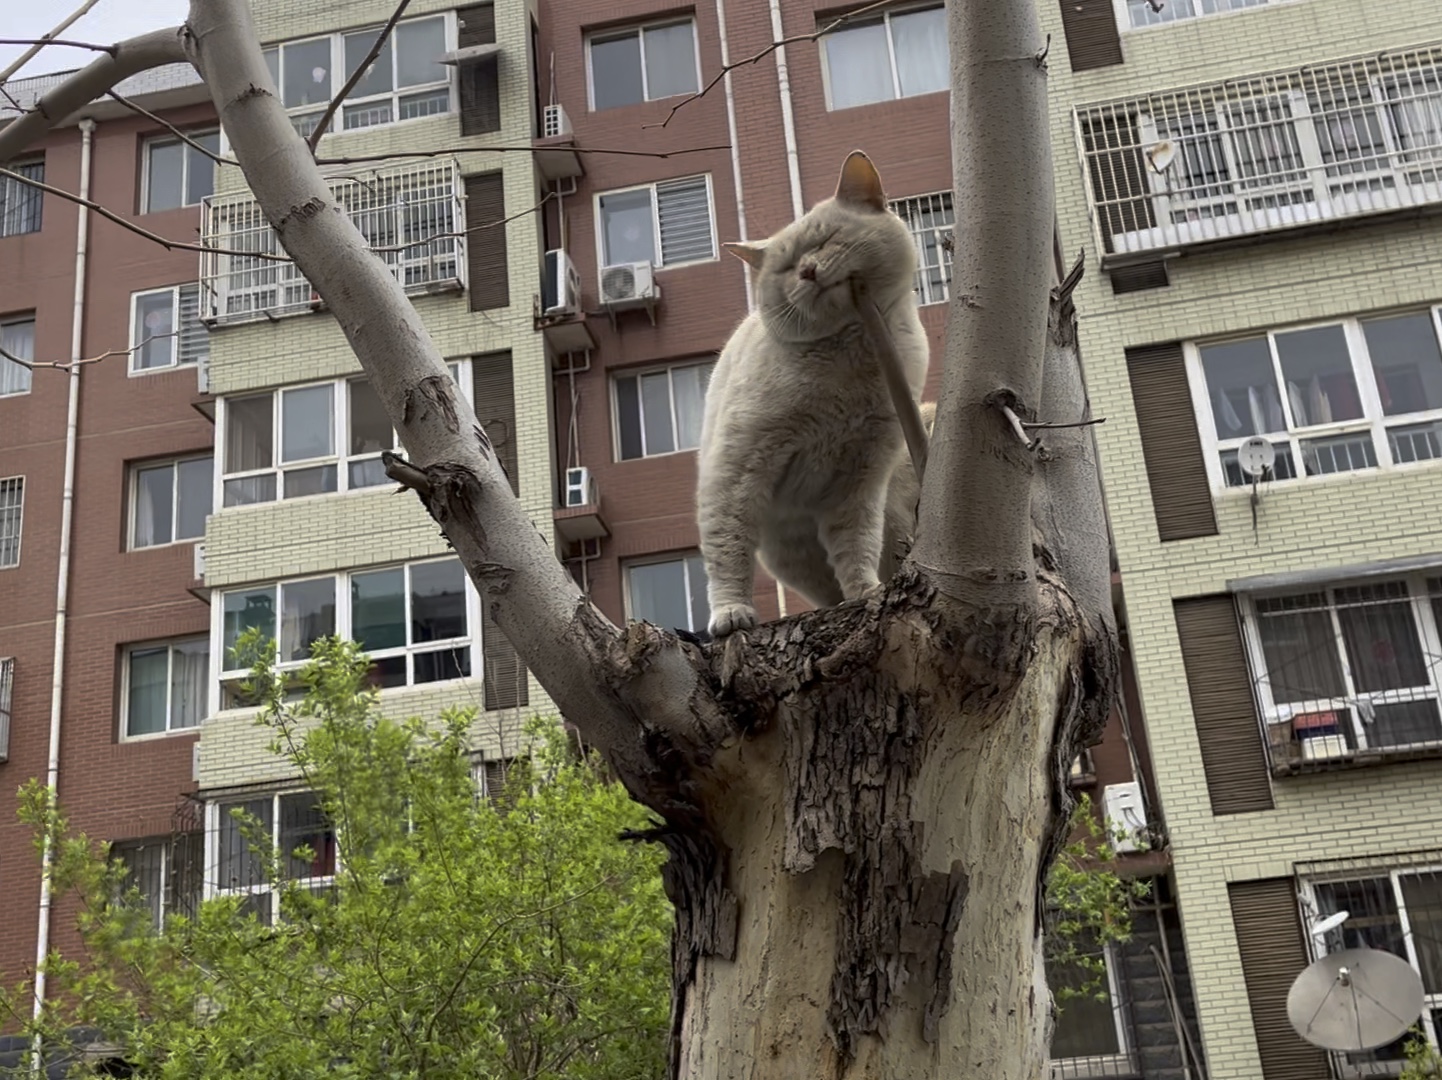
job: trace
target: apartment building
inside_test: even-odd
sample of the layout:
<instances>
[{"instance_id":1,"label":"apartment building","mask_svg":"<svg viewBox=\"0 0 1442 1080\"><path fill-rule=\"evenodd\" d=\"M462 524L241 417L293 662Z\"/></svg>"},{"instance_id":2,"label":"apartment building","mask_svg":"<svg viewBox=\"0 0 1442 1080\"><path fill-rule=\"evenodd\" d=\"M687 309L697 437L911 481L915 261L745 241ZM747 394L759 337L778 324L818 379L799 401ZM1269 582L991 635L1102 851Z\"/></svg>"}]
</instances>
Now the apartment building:
<instances>
[{"instance_id":1,"label":"apartment building","mask_svg":"<svg viewBox=\"0 0 1442 1080\"><path fill-rule=\"evenodd\" d=\"M1430 212L1442 202L1442 12L1431 2L1200 0L1071 0L1039 7L1053 42L1051 76L1060 228L1068 251L1086 246L1092 271L1077 294L1084 362L1095 411L1124 604L1212 1080L1281 1080L1396 1075L1401 1047L1331 1057L1296 1036L1286 1016L1291 982L1316 957L1359 944L1399 953L1420 972L1427 998L1420 1024L1434 1047L1442 1030L1442 766L1442 511L1442 354L1438 348L1442 225ZM1321 920L1346 912L1340 926L1318 933Z\"/></svg>"}]
</instances>

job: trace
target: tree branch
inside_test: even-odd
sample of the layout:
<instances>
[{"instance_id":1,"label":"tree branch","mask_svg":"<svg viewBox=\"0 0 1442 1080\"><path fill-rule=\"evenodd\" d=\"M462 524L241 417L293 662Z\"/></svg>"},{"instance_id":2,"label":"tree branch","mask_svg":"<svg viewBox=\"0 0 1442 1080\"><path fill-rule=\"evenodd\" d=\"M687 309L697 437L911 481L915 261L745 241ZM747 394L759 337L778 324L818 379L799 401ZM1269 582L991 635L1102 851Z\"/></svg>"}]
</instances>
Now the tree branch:
<instances>
[{"instance_id":1,"label":"tree branch","mask_svg":"<svg viewBox=\"0 0 1442 1080\"><path fill-rule=\"evenodd\" d=\"M96 5L99 0L85 0L82 4L47 33L43 35L23 53L0 73L0 86L5 83L47 45L55 43L56 35L61 33Z\"/></svg>"},{"instance_id":2,"label":"tree branch","mask_svg":"<svg viewBox=\"0 0 1442 1080\"><path fill-rule=\"evenodd\" d=\"M43 369L66 370L100 362L114 356L127 355L139 350L152 341L172 337L178 336L178 330L166 333L150 335L129 348L108 350L98 355L71 360L57 361L45 361L25 360L0 346L0 357L30 370Z\"/></svg>"},{"instance_id":3,"label":"tree branch","mask_svg":"<svg viewBox=\"0 0 1442 1080\"><path fill-rule=\"evenodd\" d=\"M118 46L71 40L55 39L47 35L38 38L28 38L24 39L10 38L0 38L0 46L29 46L42 48L46 46L77 48L106 53L112 57L117 54Z\"/></svg>"},{"instance_id":4,"label":"tree branch","mask_svg":"<svg viewBox=\"0 0 1442 1080\"><path fill-rule=\"evenodd\" d=\"M545 152L552 148L530 145L488 145L484 146L461 147L336 157L319 157L315 159L318 165L355 164L406 159L484 153L522 153L535 154ZM639 150L570 146L565 149L578 154L627 156L661 160L697 153L730 150L730 144L720 144L666 151L643 151Z\"/></svg>"},{"instance_id":5,"label":"tree branch","mask_svg":"<svg viewBox=\"0 0 1442 1080\"><path fill-rule=\"evenodd\" d=\"M112 90L107 90L107 95L123 106L153 122L167 130L188 146L220 165L225 166L236 166L239 162L213 152L168 121Z\"/></svg>"},{"instance_id":6,"label":"tree branch","mask_svg":"<svg viewBox=\"0 0 1442 1080\"><path fill-rule=\"evenodd\" d=\"M332 119L344 100L354 88L377 58L393 29L409 5L412 0L401 0L362 61L351 74L339 92L330 102L307 140L308 147L313 155L320 140L325 133Z\"/></svg>"},{"instance_id":7,"label":"tree branch","mask_svg":"<svg viewBox=\"0 0 1442 1080\"><path fill-rule=\"evenodd\" d=\"M1034 460L1024 428L1019 441L1000 407L1010 408L1022 422L1039 419L1054 213L1045 70L1035 60L1043 42L1033 0L996 0L990 3L954 3L947 6L952 72L952 154L956 212L953 284L942 385L912 559L934 575L940 592L974 607L1033 605L1037 597L1029 494Z\"/></svg>"}]
</instances>

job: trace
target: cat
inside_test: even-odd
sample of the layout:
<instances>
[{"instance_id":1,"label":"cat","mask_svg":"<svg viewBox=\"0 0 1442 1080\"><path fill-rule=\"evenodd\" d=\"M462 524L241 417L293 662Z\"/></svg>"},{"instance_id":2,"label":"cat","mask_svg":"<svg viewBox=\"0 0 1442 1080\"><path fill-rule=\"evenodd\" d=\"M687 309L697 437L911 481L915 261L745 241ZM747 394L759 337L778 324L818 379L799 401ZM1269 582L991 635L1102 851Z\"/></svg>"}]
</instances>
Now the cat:
<instances>
[{"instance_id":1,"label":"cat","mask_svg":"<svg viewBox=\"0 0 1442 1080\"><path fill-rule=\"evenodd\" d=\"M920 399L930 355L913 288L918 255L908 226L889 209L879 175L867 155L854 150L841 169L835 195L765 241L725 245L753 268L758 306L736 329L721 354L708 387L699 451L697 509L714 639L757 625L752 601L756 555L772 575L819 607L868 595L878 589L889 479L900 461L910 468L903 437L879 363L869 345L851 296L851 278L862 280L892 334L913 399Z\"/></svg>"}]
</instances>

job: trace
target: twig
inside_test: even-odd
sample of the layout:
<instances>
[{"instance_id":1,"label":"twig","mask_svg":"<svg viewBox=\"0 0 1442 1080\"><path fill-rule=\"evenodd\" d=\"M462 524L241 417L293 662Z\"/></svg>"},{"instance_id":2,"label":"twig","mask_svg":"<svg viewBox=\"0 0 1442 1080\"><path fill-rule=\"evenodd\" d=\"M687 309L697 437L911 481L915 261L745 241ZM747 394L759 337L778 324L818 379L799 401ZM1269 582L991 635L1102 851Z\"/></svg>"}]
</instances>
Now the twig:
<instances>
[{"instance_id":1,"label":"twig","mask_svg":"<svg viewBox=\"0 0 1442 1080\"><path fill-rule=\"evenodd\" d=\"M775 41L753 55L723 66L713 78L698 91L684 98L673 106L663 121L642 125L643 128L665 128L680 108L704 96L718 84L728 73L741 67L755 64L782 46L799 43L814 42L837 27L868 12L890 5L894 0L875 0L870 3L835 19L820 29L808 34L794 36Z\"/></svg>"},{"instance_id":2,"label":"twig","mask_svg":"<svg viewBox=\"0 0 1442 1080\"><path fill-rule=\"evenodd\" d=\"M513 221L537 212L555 196L556 192L548 192L540 201L533 206L498 220L456 231L437 233L411 242L369 248L377 253L400 252L410 250L441 239L457 238L506 225Z\"/></svg>"},{"instance_id":3,"label":"twig","mask_svg":"<svg viewBox=\"0 0 1442 1080\"><path fill-rule=\"evenodd\" d=\"M1021 425L1024 430L1049 429L1078 428L1105 423L1106 417L1098 417L1076 422L1022 422Z\"/></svg>"},{"instance_id":4,"label":"twig","mask_svg":"<svg viewBox=\"0 0 1442 1080\"><path fill-rule=\"evenodd\" d=\"M393 29L409 5L411 0L401 0L379 34L368 53L355 69L321 116L314 130L307 138L307 144L313 156L321 138L342 102L354 88L378 56Z\"/></svg>"},{"instance_id":5,"label":"twig","mask_svg":"<svg viewBox=\"0 0 1442 1080\"><path fill-rule=\"evenodd\" d=\"M85 199L71 192L22 175L9 169L0 168L0 175L88 208L104 218L124 228L155 242L168 250L179 250L257 259L275 262L291 262L289 256L256 251L244 251L183 242L166 238L125 219L92 200Z\"/></svg>"},{"instance_id":6,"label":"twig","mask_svg":"<svg viewBox=\"0 0 1442 1080\"><path fill-rule=\"evenodd\" d=\"M53 43L54 38L94 7L98 0L85 0L80 6L51 30L39 39L3 71L0 71L0 86L6 82L48 44Z\"/></svg>"},{"instance_id":7,"label":"twig","mask_svg":"<svg viewBox=\"0 0 1442 1080\"><path fill-rule=\"evenodd\" d=\"M317 165L359 164L408 158L425 158L482 153L540 153L552 151L553 147L525 145L484 146L460 147L328 158L316 157ZM568 146L564 148L578 154L626 156L656 159L666 159L697 153L730 150L730 144L719 144L662 152L621 149Z\"/></svg>"},{"instance_id":8,"label":"twig","mask_svg":"<svg viewBox=\"0 0 1442 1080\"><path fill-rule=\"evenodd\" d=\"M136 352L152 341L164 338L177 337L180 331L173 331L161 334L152 334L129 348L108 350L95 356L65 361L43 361L27 360L19 357L0 346L0 357L10 361L32 371L36 369L50 369L65 370L99 362L114 356L126 355Z\"/></svg>"},{"instance_id":9,"label":"twig","mask_svg":"<svg viewBox=\"0 0 1442 1080\"><path fill-rule=\"evenodd\" d=\"M174 135L184 143L218 164L235 166L239 164L236 160L224 157L210 150L169 122L113 90L107 90L107 95L125 107L161 126Z\"/></svg>"},{"instance_id":10,"label":"twig","mask_svg":"<svg viewBox=\"0 0 1442 1080\"><path fill-rule=\"evenodd\" d=\"M1003 403L997 403L997 406L1010 423L1017 436L1022 442L1026 449L1033 450L1036 444L1026 433L1026 426L1010 406Z\"/></svg>"},{"instance_id":11,"label":"twig","mask_svg":"<svg viewBox=\"0 0 1442 1080\"><path fill-rule=\"evenodd\" d=\"M928 454L928 442L918 406L906 381L894 340L879 309L869 295L864 283L858 278L852 278L851 285L853 301L860 315L864 329L871 340L879 360L897 416L903 430L919 485L923 479Z\"/></svg>"}]
</instances>

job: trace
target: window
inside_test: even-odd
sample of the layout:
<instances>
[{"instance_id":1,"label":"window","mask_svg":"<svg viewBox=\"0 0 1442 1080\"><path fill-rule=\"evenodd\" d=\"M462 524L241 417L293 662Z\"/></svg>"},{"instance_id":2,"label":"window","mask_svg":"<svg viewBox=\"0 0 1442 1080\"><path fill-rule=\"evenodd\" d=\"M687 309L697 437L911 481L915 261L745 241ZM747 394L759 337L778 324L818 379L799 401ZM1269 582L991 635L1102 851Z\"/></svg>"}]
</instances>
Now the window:
<instances>
[{"instance_id":1,"label":"window","mask_svg":"<svg viewBox=\"0 0 1442 1080\"><path fill-rule=\"evenodd\" d=\"M21 540L24 482L24 477L0 478L0 570L19 566Z\"/></svg>"},{"instance_id":2,"label":"window","mask_svg":"<svg viewBox=\"0 0 1442 1080\"><path fill-rule=\"evenodd\" d=\"M596 111L695 92L699 89L699 59L696 47L694 21L687 20L594 35L589 40L588 54L592 109Z\"/></svg>"},{"instance_id":3,"label":"window","mask_svg":"<svg viewBox=\"0 0 1442 1080\"><path fill-rule=\"evenodd\" d=\"M175 287L133 294L130 371L136 373L198 363L209 357L209 330L199 319L199 285L182 285Z\"/></svg>"},{"instance_id":4,"label":"window","mask_svg":"<svg viewBox=\"0 0 1442 1080\"><path fill-rule=\"evenodd\" d=\"M0 322L0 349L14 357L28 361L34 359L35 323L33 316ZM32 369L0 354L0 397L30 393L32 380Z\"/></svg>"},{"instance_id":5,"label":"window","mask_svg":"<svg viewBox=\"0 0 1442 1080\"><path fill-rule=\"evenodd\" d=\"M947 23L943 5L887 12L850 22L822 38L829 109L836 110L951 89Z\"/></svg>"},{"instance_id":6,"label":"window","mask_svg":"<svg viewBox=\"0 0 1442 1080\"><path fill-rule=\"evenodd\" d=\"M123 862L128 873L127 887L134 886L139 892L139 902L150 914L153 927L161 929L171 913L194 919L202 896L204 839L201 832L111 843L109 855Z\"/></svg>"},{"instance_id":7,"label":"window","mask_svg":"<svg viewBox=\"0 0 1442 1080\"><path fill-rule=\"evenodd\" d=\"M209 639L203 637L167 643L132 646L125 653L122 733L127 739L168 733L196 727L206 716L209 672Z\"/></svg>"},{"instance_id":8,"label":"window","mask_svg":"<svg viewBox=\"0 0 1442 1080\"><path fill-rule=\"evenodd\" d=\"M1133 27L1153 26L1225 12L1249 9L1267 4L1270 0L1168 0L1160 6L1160 10L1154 10L1150 0L1119 0L1125 4L1127 24Z\"/></svg>"},{"instance_id":9,"label":"window","mask_svg":"<svg viewBox=\"0 0 1442 1080\"><path fill-rule=\"evenodd\" d=\"M230 591L223 594L220 615L221 679L228 691L249 673L236 659L233 649L243 633L255 627L263 637L278 640L277 666L282 670L296 668L309 658L311 646L318 638L336 634L356 641L373 657L372 683L385 688L469 677L473 669L473 602L461 562L453 558L262 585ZM242 702L233 693L225 707Z\"/></svg>"},{"instance_id":10,"label":"window","mask_svg":"<svg viewBox=\"0 0 1442 1080\"><path fill-rule=\"evenodd\" d=\"M918 265L916 284L918 303L923 305L946 302L949 298L953 256L951 251L954 221L953 201L951 191L892 201L891 210L904 220L911 231L917 249Z\"/></svg>"},{"instance_id":11,"label":"window","mask_svg":"<svg viewBox=\"0 0 1442 1080\"><path fill-rule=\"evenodd\" d=\"M1100 954L1106 969L1102 976L1079 963L1047 962L1047 976L1058 1009L1050 1050L1053 1078L1131 1075L1129 1045L1117 970L1118 959L1112 946L1105 946Z\"/></svg>"},{"instance_id":12,"label":"window","mask_svg":"<svg viewBox=\"0 0 1442 1080\"><path fill-rule=\"evenodd\" d=\"M162 545L203 537L205 522L212 509L213 475L213 458L201 457L135 467L133 474L133 497L131 547L138 548Z\"/></svg>"},{"instance_id":13,"label":"window","mask_svg":"<svg viewBox=\"0 0 1442 1080\"><path fill-rule=\"evenodd\" d=\"M1442 458L1442 352L1437 335L1442 308L1272 332L1258 337L1194 346L1189 353L1190 377L1214 488L1241 486L1251 482L1237 464L1237 449L1249 436L1266 436L1275 448L1274 480L1290 480L1372 468L1408 465Z\"/></svg>"},{"instance_id":14,"label":"window","mask_svg":"<svg viewBox=\"0 0 1442 1080\"><path fill-rule=\"evenodd\" d=\"M224 442L222 488L224 508L376 486L387 482L379 454L400 444L372 387L366 379L351 379L222 399ZM460 362L451 362L447 367L458 388L465 394Z\"/></svg>"},{"instance_id":15,"label":"window","mask_svg":"<svg viewBox=\"0 0 1442 1080\"><path fill-rule=\"evenodd\" d=\"M643 261L662 267L716 258L710 177L703 175L599 195L597 199L602 267Z\"/></svg>"},{"instance_id":16,"label":"window","mask_svg":"<svg viewBox=\"0 0 1442 1080\"><path fill-rule=\"evenodd\" d=\"M445 16L438 15L399 22L374 60L347 97L338 119L338 127L350 130L452 112L450 71L442 61L452 35ZM311 134L328 104L372 49L381 28L376 28L285 43L264 49L264 56L294 126L303 136Z\"/></svg>"},{"instance_id":17,"label":"window","mask_svg":"<svg viewBox=\"0 0 1442 1080\"><path fill-rule=\"evenodd\" d=\"M297 883L317 891L332 885L338 862L337 832L314 793L290 792L208 804L207 892L209 896L242 896L242 915L254 915L263 925L274 925L281 917L278 884ZM241 824L246 820L257 825L273 846L280 865L281 882L269 879L266 867L268 852L248 837L249 828Z\"/></svg>"},{"instance_id":18,"label":"window","mask_svg":"<svg viewBox=\"0 0 1442 1080\"><path fill-rule=\"evenodd\" d=\"M619 460L627 460L694 449L699 445L705 397L715 362L669 367L664 369L617 377L613 380L618 451Z\"/></svg>"},{"instance_id":19,"label":"window","mask_svg":"<svg viewBox=\"0 0 1442 1080\"><path fill-rule=\"evenodd\" d=\"M174 137L147 140L144 150L143 213L151 213L198 204L214 190L214 160L196 147ZM194 143L218 156L220 148L219 131L187 133Z\"/></svg>"},{"instance_id":20,"label":"window","mask_svg":"<svg viewBox=\"0 0 1442 1080\"><path fill-rule=\"evenodd\" d=\"M1389 752L1418 746L1442 744L1442 647L1438 634L1442 613L1442 576L1418 577L1340 585L1302 592L1252 597L1246 619L1252 668L1274 760L1277 765Z\"/></svg>"},{"instance_id":21,"label":"window","mask_svg":"<svg viewBox=\"0 0 1442 1080\"><path fill-rule=\"evenodd\" d=\"M7 176L0 176L0 238L39 231L41 227L43 192L39 189ZM31 180L44 182L44 164L42 160L23 163L13 163L7 166L10 171Z\"/></svg>"},{"instance_id":22,"label":"window","mask_svg":"<svg viewBox=\"0 0 1442 1080\"><path fill-rule=\"evenodd\" d=\"M1371 948L1390 952L1405 959L1421 974L1425 1001L1419 1024L1434 1049L1442 1036L1442 861L1392 869L1379 868L1364 876L1356 872L1347 879L1313 880L1302 882L1302 905L1311 922L1343 911L1347 914L1341 925L1311 939L1312 954L1319 957L1350 948ZM1396 1076L1396 1064L1404 1059L1403 1047L1406 1037L1369 1053L1340 1055L1340 1076Z\"/></svg>"},{"instance_id":23,"label":"window","mask_svg":"<svg viewBox=\"0 0 1442 1080\"><path fill-rule=\"evenodd\" d=\"M707 629L710 614L707 596L707 583L702 556L698 553L663 561L633 563L625 568L629 618L649 622L660 627L698 632Z\"/></svg>"},{"instance_id":24,"label":"window","mask_svg":"<svg viewBox=\"0 0 1442 1080\"><path fill-rule=\"evenodd\" d=\"M0 658L0 764L9 760L9 742L11 723L11 708L15 661L13 657Z\"/></svg>"}]
</instances>

